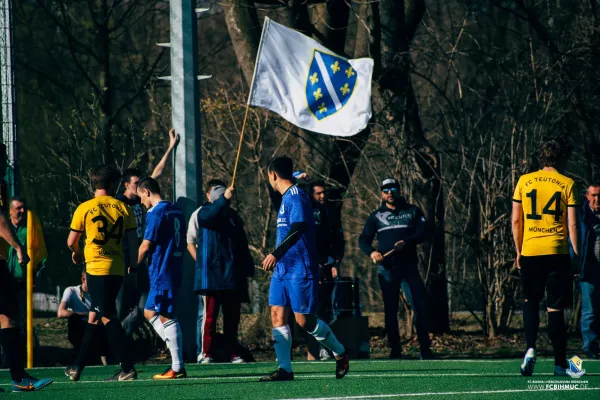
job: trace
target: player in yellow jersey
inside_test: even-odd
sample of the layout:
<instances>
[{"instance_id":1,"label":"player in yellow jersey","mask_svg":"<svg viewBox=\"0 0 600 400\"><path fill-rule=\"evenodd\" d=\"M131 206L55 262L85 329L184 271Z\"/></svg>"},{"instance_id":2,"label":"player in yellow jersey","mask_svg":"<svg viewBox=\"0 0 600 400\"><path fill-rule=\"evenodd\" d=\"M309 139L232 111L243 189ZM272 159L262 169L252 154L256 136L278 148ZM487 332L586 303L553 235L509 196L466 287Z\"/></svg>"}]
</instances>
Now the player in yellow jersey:
<instances>
[{"instance_id":1,"label":"player in yellow jersey","mask_svg":"<svg viewBox=\"0 0 600 400\"><path fill-rule=\"evenodd\" d=\"M568 240L569 237L576 255L578 254L577 219L577 196L574 181L558 172L567 160L569 153L568 145L556 140L550 140L542 145L539 156L541 170L521 176L514 191L512 213L512 231L517 253L516 264L521 274L524 300L523 317L527 347L526 355L520 369L523 376L532 376L536 358L535 344L539 325L539 305L546 292L548 317L548 329L554 352L555 360L554 375L580 377L569 370L566 358L567 332L564 317L564 308L572 305L573 289Z\"/></svg>"},{"instance_id":2,"label":"player in yellow jersey","mask_svg":"<svg viewBox=\"0 0 600 400\"><path fill-rule=\"evenodd\" d=\"M113 197L120 179L120 173L113 167L104 165L99 167L92 173L91 180L94 191L94 198L80 205L74 213L67 243L72 252L72 259L75 264L80 264L85 258L86 270L86 278L93 311L89 313L89 320L75 364L65 370L65 374L73 381L78 381L84 367L88 350L98 336L101 322L105 327L110 346L120 363L121 370L108 380L124 381L137 379L137 373L133 365L126 343L126 335L117 316L116 299L122 283L125 272L125 257L129 257L130 265L137 265L137 247L130 246L128 254L124 255L122 243L124 237L132 243L136 240L136 223L134 214L126 204ZM85 234L85 248L83 254L78 241Z\"/></svg>"}]
</instances>

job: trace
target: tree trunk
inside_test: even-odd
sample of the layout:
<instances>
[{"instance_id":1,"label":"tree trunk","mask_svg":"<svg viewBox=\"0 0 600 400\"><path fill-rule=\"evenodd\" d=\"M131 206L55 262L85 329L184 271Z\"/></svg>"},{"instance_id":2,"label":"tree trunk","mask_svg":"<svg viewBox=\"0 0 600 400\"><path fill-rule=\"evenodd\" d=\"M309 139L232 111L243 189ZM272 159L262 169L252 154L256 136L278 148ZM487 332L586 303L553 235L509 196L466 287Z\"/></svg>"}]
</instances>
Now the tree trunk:
<instances>
[{"instance_id":1,"label":"tree trunk","mask_svg":"<svg viewBox=\"0 0 600 400\"><path fill-rule=\"evenodd\" d=\"M242 70L245 79L248 85L251 85L257 53L261 34L261 27L253 0L231 0L227 5L223 5L225 12L225 17L230 37L239 65Z\"/></svg>"}]
</instances>

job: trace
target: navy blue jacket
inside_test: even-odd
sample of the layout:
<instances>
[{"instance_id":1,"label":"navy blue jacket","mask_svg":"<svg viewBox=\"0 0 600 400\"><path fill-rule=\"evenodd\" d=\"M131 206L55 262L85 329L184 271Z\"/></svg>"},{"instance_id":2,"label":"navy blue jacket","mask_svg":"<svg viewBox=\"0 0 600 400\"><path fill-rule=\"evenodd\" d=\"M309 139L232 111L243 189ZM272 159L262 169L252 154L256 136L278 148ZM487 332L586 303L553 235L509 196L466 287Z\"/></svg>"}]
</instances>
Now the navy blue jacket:
<instances>
[{"instance_id":1,"label":"navy blue jacket","mask_svg":"<svg viewBox=\"0 0 600 400\"><path fill-rule=\"evenodd\" d=\"M384 203L380 208L370 215L359 238L359 244L360 248L368 257L376 249L371 245L376 235L379 243L377 251L383 255L394 248L395 243L401 240L405 241L405 247L400 251L395 253L390 257L386 258L382 265L387 268L396 267L402 265L413 266L417 266L417 256L416 245L422 243L426 237L427 225L424 215L418 207L408 204L404 199L400 199L395 209L389 209Z\"/></svg>"},{"instance_id":2,"label":"navy blue jacket","mask_svg":"<svg viewBox=\"0 0 600 400\"><path fill-rule=\"evenodd\" d=\"M590 271L585 271L591 267L586 263L588 255L590 238L592 237L592 218L595 218L587 200L580 209L578 217L579 224L578 225L580 248L580 265L578 266L580 269L580 275L579 277L582 281L587 273L591 275Z\"/></svg>"},{"instance_id":3,"label":"navy blue jacket","mask_svg":"<svg viewBox=\"0 0 600 400\"><path fill-rule=\"evenodd\" d=\"M254 276L254 263L248 247L248 243L242 220L236 212L230 208L227 200L222 196L214 202L203 204L198 213L198 222L196 272L194 290L200 294L210 294L215 291L236 290L247 302L247 278Z\"/></svg>"}]
</instances>

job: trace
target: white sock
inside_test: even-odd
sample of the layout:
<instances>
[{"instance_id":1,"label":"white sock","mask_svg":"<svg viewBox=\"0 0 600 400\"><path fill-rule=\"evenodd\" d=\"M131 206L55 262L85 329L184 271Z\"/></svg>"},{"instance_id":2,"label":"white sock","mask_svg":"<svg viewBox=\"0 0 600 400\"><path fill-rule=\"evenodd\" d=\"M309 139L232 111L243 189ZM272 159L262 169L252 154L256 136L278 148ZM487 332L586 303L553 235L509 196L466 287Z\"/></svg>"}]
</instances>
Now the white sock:
<instances>
[{"instance_id":1,"label":"white sock","mask_svg":"<svg viewBox=\"0 0 600 400\"><path fill-rule=\"evenodd\" d=\"M280 368L285 370L288 372L292 372L291 359L291 344L292 346L291 335L289 324L281 327L275 328L272 329L272 333L274 342L274 347L278 363Z\"/></svg>"},{"instance_id":2,"label":"white sock","mask_svg":"<svg viewBox=\"0 0 600 400\"><path fill-rule=\"evenodd\" d=\"M182 339L181 330L177 319L169 319L164 324L164 329L166 340L165 340L170 351L172 359L172 370L175 372L180 372L184 366L183 362L182 347Z\"/></svg>"},{"instance_id":3,"label":"white sock","mask_svg":"<svg viewBox=\"0 0 600 400\"><path fill-rule=\"evenodd\" d=\"M159 336L164 342L165 340L165 332L163 324L160 320L160 318L158 314L155 315L155 316L151 318L149 322L151 323L154 329Z\"/></svg>"},{"instance_id":4,"label":"white sock","mask_svg":"<svg viewBox=\"0 0 600 400\"><path fill-rule=\"evenodd\" d=\"M336 357L346 352L343 346L337 339L327 324L321 320L317 318L317 323L315 328L313 332L309 332L315 339L325 347L332 351Z\"/></svg>"}]
</instances>

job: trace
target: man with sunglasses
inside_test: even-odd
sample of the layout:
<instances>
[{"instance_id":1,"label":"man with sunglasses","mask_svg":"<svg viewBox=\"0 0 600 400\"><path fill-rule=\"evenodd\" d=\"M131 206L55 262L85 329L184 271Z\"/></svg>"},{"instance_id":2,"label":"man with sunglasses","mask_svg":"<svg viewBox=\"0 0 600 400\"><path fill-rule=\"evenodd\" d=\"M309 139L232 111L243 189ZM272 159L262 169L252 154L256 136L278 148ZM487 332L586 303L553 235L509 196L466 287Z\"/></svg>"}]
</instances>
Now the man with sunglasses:
<instances>
[{"instance_id":1,"label":"man with sunglasses","mask_svg":"<svg viewBox=\"0 0 600 400\"><path fill-rule=\"evenodd\" d=\"M400 184L395 178L387 178L382 181L381 189L382 203L381 207L370 215L359 238L360 249L378 266L378 277L384 301L385 327L391 349L390 358L395 359L401 358L401 348L398 321L398 309L400 292L401 288L413 309L420 349L420 359L429 359L433 358L430 348L430 344L425 303L425 287L418 269L416 246L425 240L427 226L425 217L419 208L408 203L400 194ZM376 235L378 240L378 249L371 246Z\"/></svg>"}]
</instances>

